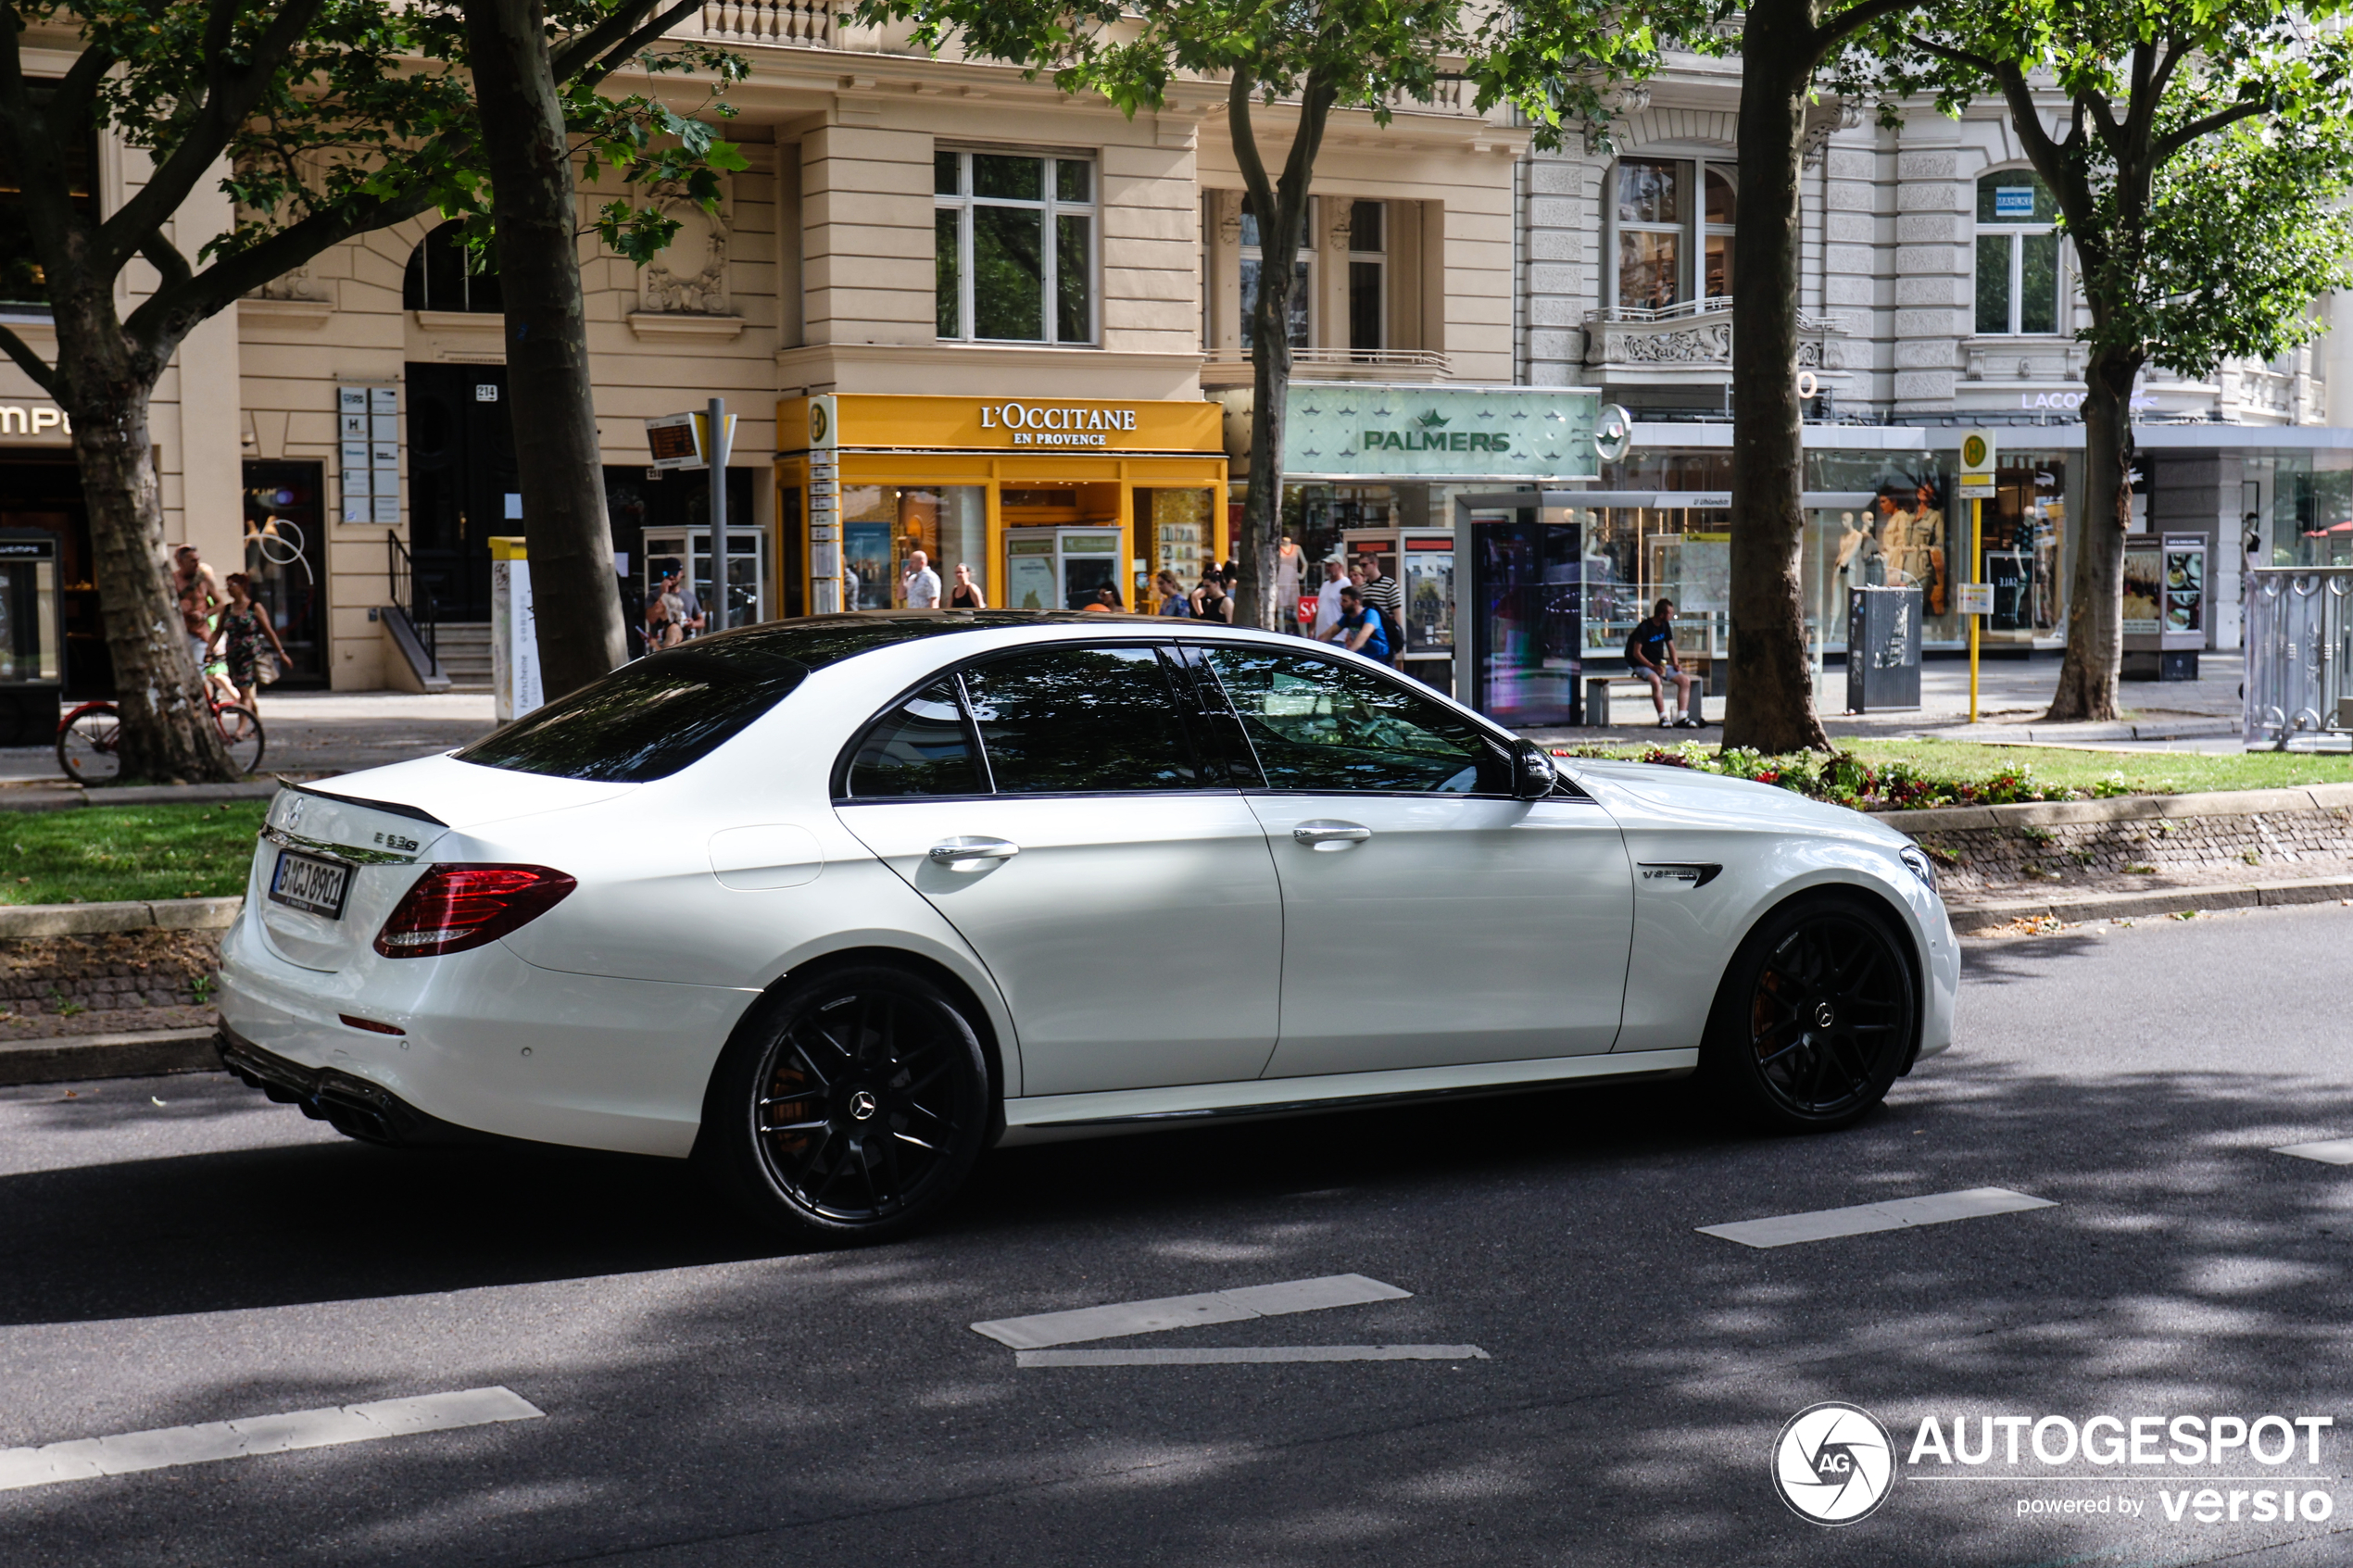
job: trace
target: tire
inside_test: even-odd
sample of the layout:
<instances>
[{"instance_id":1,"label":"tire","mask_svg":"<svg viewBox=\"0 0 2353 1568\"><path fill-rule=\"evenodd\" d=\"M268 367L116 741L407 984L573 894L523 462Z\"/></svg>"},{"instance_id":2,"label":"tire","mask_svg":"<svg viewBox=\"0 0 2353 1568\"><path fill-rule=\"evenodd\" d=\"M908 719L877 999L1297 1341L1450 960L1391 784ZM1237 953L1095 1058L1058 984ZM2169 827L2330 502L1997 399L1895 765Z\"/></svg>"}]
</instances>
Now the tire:
<instances>
[{"instance_id":1,"label":"tire","mask_svg":"<svg viewBox=\"0 0 2353 1568\"><path fill-rule=\"evenodd\" d=\"M867 1243L904 1234L933 1217L963 1185L986 1144L994 1110L988 1062L973 1025L945 991L915 973L881 964L828 971L777 992L722 1056L708 1091L694 1159L722 1193L761 1224L799 1241Z\"/></svg>"},{"instance_id":2,"label":"tire","mask_svg":"<svg viewBox=\"0 0 2353 1568\"><path fill-rule=\"evenodd\" d=\"M215 710L215 719L225 747L241 773L249 775L258 770L263 756L266 743L261 722L256 713L242 705L224 705Z\"/></svg>"},{"instance_id":3,"label":"tire","mask_svg":"<svg viewBox=\"0 0 2353 1568\"><path fill-rule=\"evenodd\" d=\"M1909 1058L1919 1026L1917 982L1904 952L1904 939L1887 919L1856 901L1819 895L1796 898L1769 913L1737 950L1719 988L1702 1053L1702 1070L1721 1098L1746 1119L1779 1132L1830 1132L1854 1124L1880 1103Z\"/></svg>"},{"instance_id":4,"label":"tire","mask_svg":"<svg viewBox=\"0 0 2353 1568\"><path fill-rule=\"evenodd\" d=\"M60 768L68 777L84 784L111 783L120 773L120 719L115 709L109 705L93 705L75 712L58 733L56 748Z\"/></svg>"}]
</instances>

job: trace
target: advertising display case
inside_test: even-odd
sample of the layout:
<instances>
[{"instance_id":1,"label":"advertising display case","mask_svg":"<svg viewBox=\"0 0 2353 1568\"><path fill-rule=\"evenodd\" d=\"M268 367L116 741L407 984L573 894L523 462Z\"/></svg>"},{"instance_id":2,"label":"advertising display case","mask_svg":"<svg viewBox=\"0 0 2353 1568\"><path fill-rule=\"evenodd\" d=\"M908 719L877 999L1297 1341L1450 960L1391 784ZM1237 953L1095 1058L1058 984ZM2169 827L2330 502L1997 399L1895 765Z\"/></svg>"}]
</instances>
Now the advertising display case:
<instances>
[{"instance_id":1,"label":"advertising display case","mask_svg":"<svg viewBox=\"0 0 2353 1568\"><path fill-rule=\"evenodd\" d=\"M2128 539L2124 556L2121 625L2123 647L2120 675L2125 680L2195 681L2198 673L2198 653L2207 643L2207 540L2200 534L2169 534Z\"/></svg>"},{"instance_id":2,"label":"advertising display case","mask_svg":"<svg viewBox=\"0 0 2353 1568\"><path fill-rule=\"evenodd\" d=\"M1467 623L1456 638L1456 695L1479 711L1514 728L1581 724L1583 533L1575 519L1577 497L1572 492L1527 492L1457 495L1454 505L1459 616Z\"/></svg>"},{"instance_id":3,"label":"advertising display case","mask_svg":"<svg viewBox=\"0 0 2353 1568\"><path fill-rule=\"evenodd\" d=\"M54 744L59 724L63 673L60 635L61 612L57 535L42 529L0 529L0 745L44 746Z\"/></svg>"},{"instance_id":4,"label":"advertising display case","mask_svg":"<svg viewBox=\"0 0 2353 1568\"><path fill-rule=\"evenodd\" d=\"M1343 548L1350 560L1371 563L1399 583L1404 636L1398 667L1441 691L1453 692L1454 536L1452 532L1408 529L1353 529L1343 532Z\"/></svg>"}]
</instances>

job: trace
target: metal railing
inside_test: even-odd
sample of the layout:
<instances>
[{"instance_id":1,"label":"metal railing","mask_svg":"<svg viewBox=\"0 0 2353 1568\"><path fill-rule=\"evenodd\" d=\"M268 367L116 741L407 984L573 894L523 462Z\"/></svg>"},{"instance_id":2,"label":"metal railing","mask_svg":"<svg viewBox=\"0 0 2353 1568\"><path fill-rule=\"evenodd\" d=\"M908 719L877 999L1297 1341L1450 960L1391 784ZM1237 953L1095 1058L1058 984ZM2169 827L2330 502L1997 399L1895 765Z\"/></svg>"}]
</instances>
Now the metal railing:
<instances>
[{"instance_id":1,"label":"metal railing","mask_svg":"<svg viewBox=\"0 0 2353 1568\"><path fill-rule=\"evenodd\" d=\"M2353 600L2353 568L2252 568L2245 574L2245 631L2244 743L2285 750L2299 739L2317 744L2353 743L2353 692L2347 689L2347 668L2353 665L2353 615L2348 615L2348 600Z\"/></svg>"},{"instance_id":2,"label":"metal railing","mask_svg":"<svg viewBox=\"0 0 2353 1568\"><path fill-rule=\"evenodd\" d=\"M430 591L421 590L417 583L412 558L399 536L388 533L390 593L392 603L408 620L422 645L434 670L439 669L435 621L435 600Z\"/></svg>"}]
</instances>

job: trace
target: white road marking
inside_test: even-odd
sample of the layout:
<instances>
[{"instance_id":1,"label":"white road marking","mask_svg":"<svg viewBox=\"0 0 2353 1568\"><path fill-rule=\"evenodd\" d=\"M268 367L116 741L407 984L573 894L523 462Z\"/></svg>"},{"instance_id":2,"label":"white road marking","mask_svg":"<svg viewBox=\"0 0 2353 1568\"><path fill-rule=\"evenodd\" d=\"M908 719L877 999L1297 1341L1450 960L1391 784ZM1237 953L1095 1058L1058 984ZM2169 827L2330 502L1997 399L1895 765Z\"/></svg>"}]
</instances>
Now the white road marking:
<instances>
[{"instance_id":1,"label":"white road marking","mask_svg":"<svg viewBox=\"0 0 2353 1568\"><path fill-rule=\"evenodd\" d=\"M2274 1152L2337 1166L2353 1165L2353 1139L2337 1139L2273 1148Z\"/></svg>"},{"instance_id":2,"label":"white road marking","mask_svg":"<svg viewBox=\"0 0 2353 1568\"><path fill-rule=\"evenodd\" d=\"M1409 1298L1412 1293L1354 1273L1199 1294L1121 1303L970 1324L974 1331L1019 1350L1208 1324L1228 1323L1384 1300Z\"/></svg>"},{"instance_id":3,"label":"white road marking","mask_svg":"<svg viewBox=\"0 0 2353 1568\"><path fill-rule=\"evenodd\" d=\"M0 1489L12 1489L253 1455L282 1452L504 1422L543 1418L545 1412L501 1386L133 1433L0 1451Z\"/></svg>"},{"instance_id":4,"label":"white road marking","mask_svg":"<svg viewBox=\"0 0 2353 1568\"><path fill-rule=\"evenodd\" d=\"M1017 1365L1022 1368L1238 1364L1241 1363L1490 1360L1488 1353L1476 1345L1388 1345L1101 1349L1027 1349L1017 1352Z\"/></svg>"},{"instance_id":5,"label":"white road marking","mask_svg":"<svg viewBox=\"0 0 2353 1568\"><path fill-rule=\"evenodd\" d=\"M2056 1206L2055 1202L1996 1186L1702 1227L1698 1231L1755 1248L1767 1248L1805 1242Z\"/></svg>"}]
</instances>

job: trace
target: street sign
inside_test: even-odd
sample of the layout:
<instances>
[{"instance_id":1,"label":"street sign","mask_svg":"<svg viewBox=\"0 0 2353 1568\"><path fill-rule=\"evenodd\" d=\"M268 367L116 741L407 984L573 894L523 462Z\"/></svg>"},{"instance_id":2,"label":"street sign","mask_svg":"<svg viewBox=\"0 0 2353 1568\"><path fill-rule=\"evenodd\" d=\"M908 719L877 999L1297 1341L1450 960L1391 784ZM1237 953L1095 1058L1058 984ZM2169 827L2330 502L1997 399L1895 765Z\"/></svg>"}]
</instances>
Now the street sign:
<instances>
[{"instance_id":1,"label":"street sign","mask_svg":"<svg viewBox=\"0 0 2353 1568\"><path fill-rule=\"evenodd\" d=\"M690 470L705 467L698 424L700 417L690 412L647 419L645 422L653 468L660 470Z\"/></svg>"},{"instance_id":2,"label":"street sign","mask_svg":"<svg viewBox=\"0 0 2353 1568\"><path fill-rule=\"evenodd\" d=\"M1960 449L1960 480L1959 494L1963 498L1990 497L1995 494L1996 439L1994 431L1986 429L1971 429L1963 433Z\"/></svg>"},{"instance_id":3,"label":"street sign","mask_svg":"<svg viewBox=\"0 0 2353 1568\"><path fill-rule=\"evenodd\" d=\"M1990 615L1993 610L1993 588L1990 583L1966 583L1958 584L1958 610L1963 616L1978 616Z\"/></svg>"}]
</instances>

